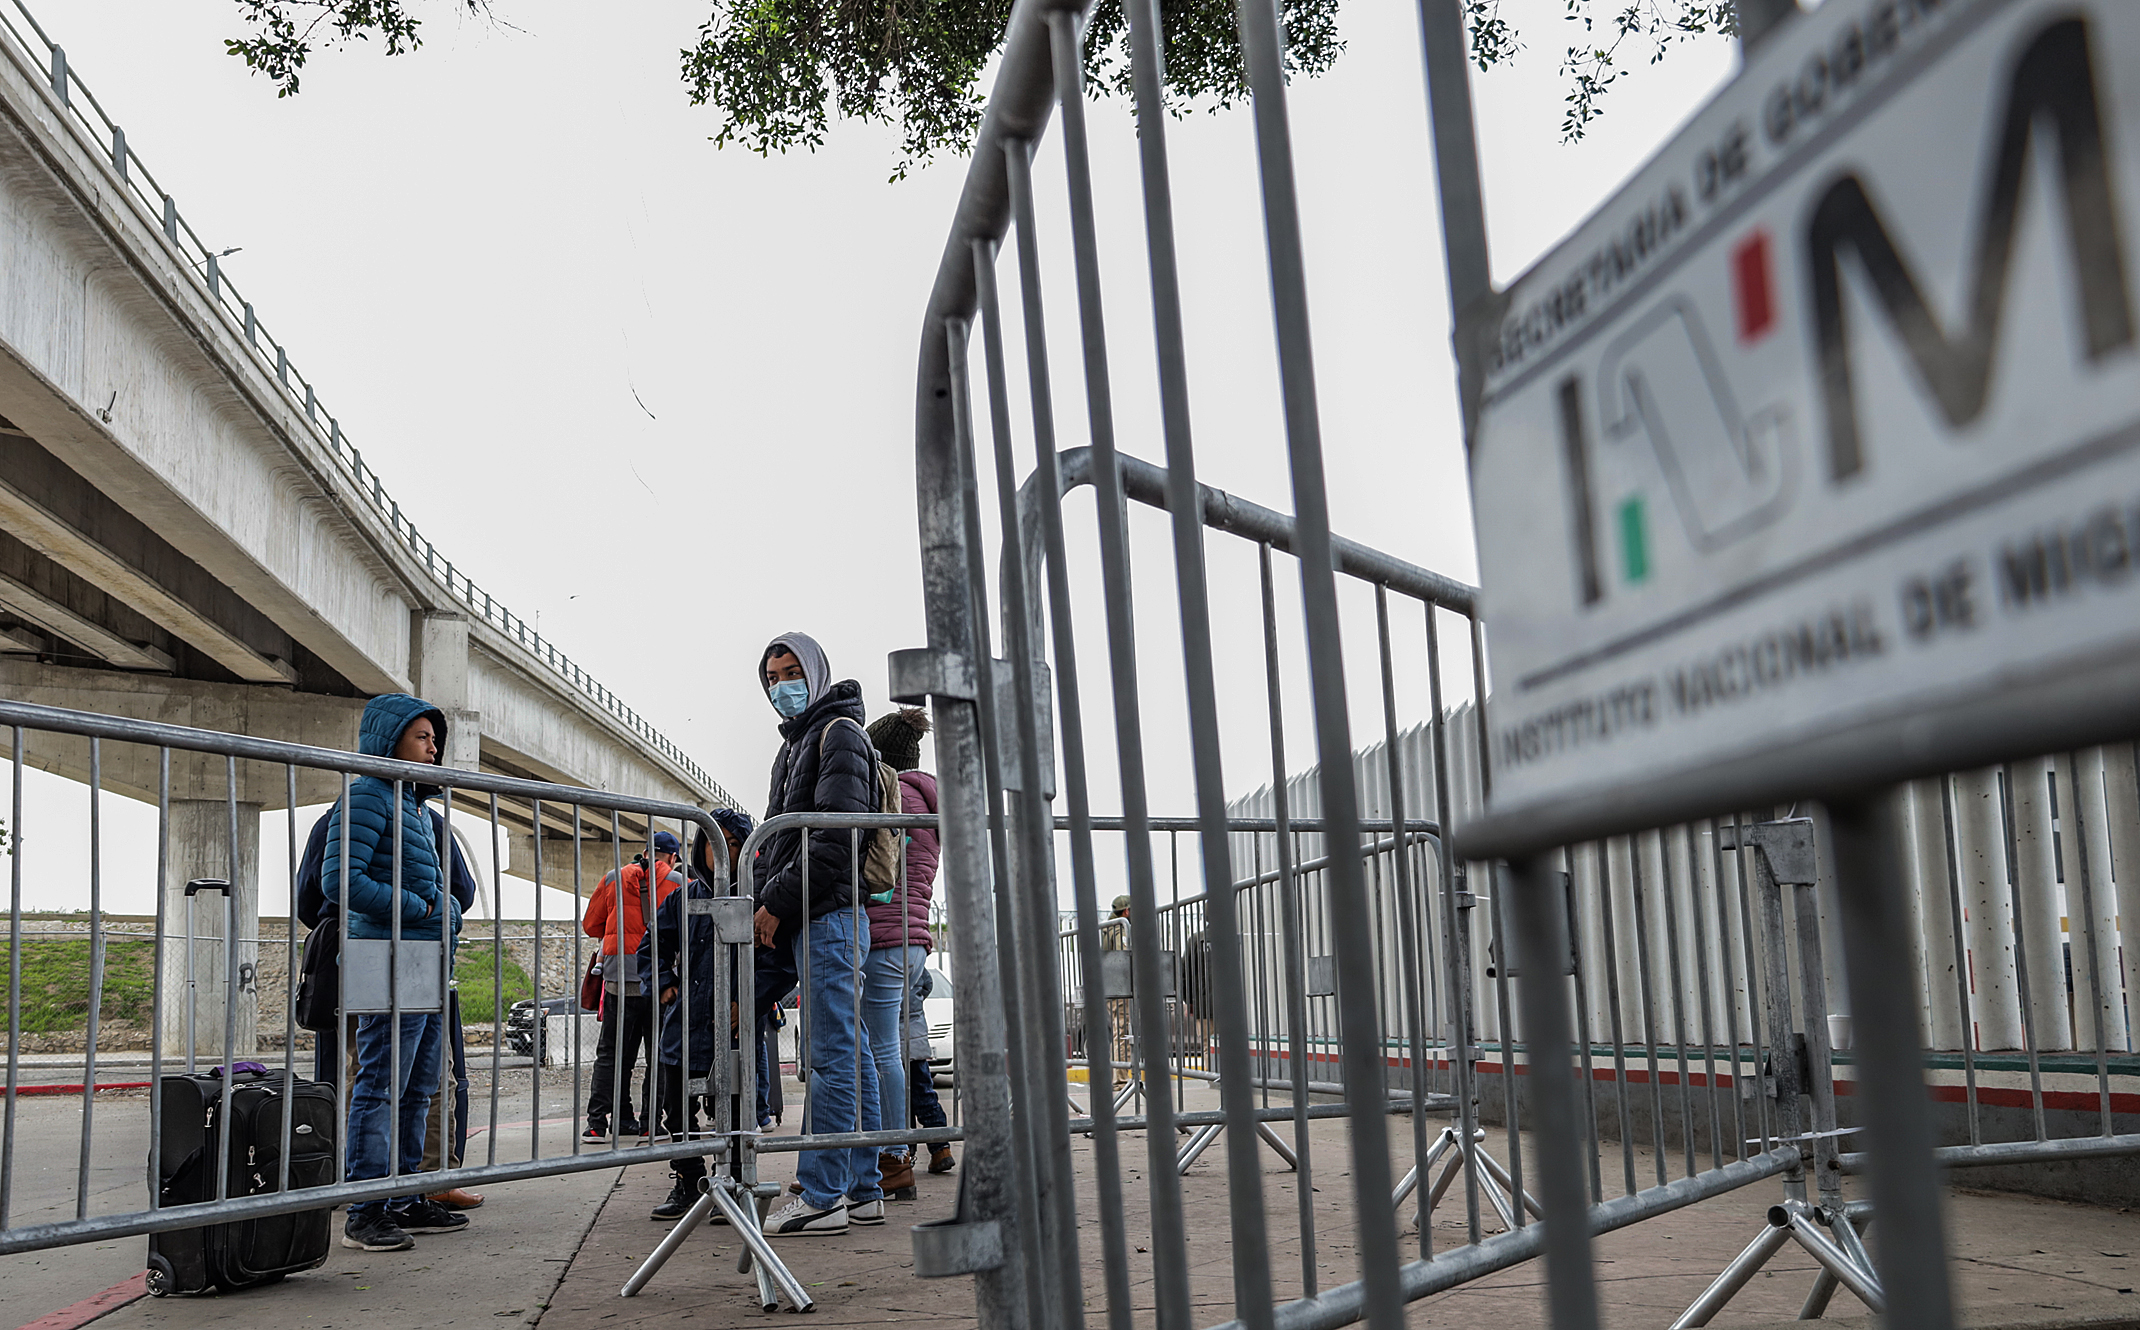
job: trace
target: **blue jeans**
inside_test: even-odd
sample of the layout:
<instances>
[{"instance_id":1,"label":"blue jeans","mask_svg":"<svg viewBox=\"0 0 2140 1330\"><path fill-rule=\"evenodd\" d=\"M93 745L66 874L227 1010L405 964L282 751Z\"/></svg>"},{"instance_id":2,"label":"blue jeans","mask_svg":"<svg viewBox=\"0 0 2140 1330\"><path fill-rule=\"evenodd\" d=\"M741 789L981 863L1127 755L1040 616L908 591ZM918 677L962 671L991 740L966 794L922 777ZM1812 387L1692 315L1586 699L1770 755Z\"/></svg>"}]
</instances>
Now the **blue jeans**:
<instances>
[{"instance_id":1,"label":"blue jeans","mask_svg":"<svg viewBox=\"0 0 2140 1330\"><path fill-rule=\"evenodd\" d=\"M808 1077L804 1131L813 1135L878 1130L880 1110L876 1071L866 1029L856 1021L857 998L862 980L862 961L869 951L867 919L851 909L839 909L813 919L796 937L798 969L807 962ZM876 1147L802 1151L796 1172L804 1200L814 1209L828 1209L850 1200L860 1204L883 1197Z\"/></svg>"},{"instance_id":2,"label":"blue jeans","mask_svg":"<svg viewBox=\"0 0 2140 1330\"><path fill-rule=\"evenodd\" d=\"M911 1111L915 1125L924 1128L939 1128L947 1125L947 1118L933 1084L933 1073L927 1060L917 1059L911 1063L908 1076Z\"/></svg>"},{"instance_id":3,"label":"blue jeans","mask_svg":"<svg viewBox=\"0 0 2140 1330\"><path fill-rule=\"evenodd\" d=\"M910 1012L919 1007L920 1000L911 996L912 979L925 963L927 948L917 945L879 947L868 952L864 967L863 1016L875 1062L880 1099L879 1124L886 1129L903 1129L909 1116L900 1024L903 998Z\"/></svg>"},{"instance_id":4,"label":"blue jeans","mask_svg":"<svg viewBox=\"0 0 2140 1330\"><path fill-rule=\"evenodd\" d=\"M357 1067L348 1115L347 1176L350 1182L389 1176L389 1123L397 1115L399 1124L399 1170L404 1175L416 1175L422 1163L431 1098L439 1081L442 1023L438 1014L402 1015L399 1022L400 1094L398 1106L390 1107L393 1017L382 1013L357 1017L356 1041ZM387 1199L353 1204L352 1214L377 1212L390 1203ZM398 1201L422 1194L420 1181L407 1197L389 1198Z\"/></svg>"}]
</instances>

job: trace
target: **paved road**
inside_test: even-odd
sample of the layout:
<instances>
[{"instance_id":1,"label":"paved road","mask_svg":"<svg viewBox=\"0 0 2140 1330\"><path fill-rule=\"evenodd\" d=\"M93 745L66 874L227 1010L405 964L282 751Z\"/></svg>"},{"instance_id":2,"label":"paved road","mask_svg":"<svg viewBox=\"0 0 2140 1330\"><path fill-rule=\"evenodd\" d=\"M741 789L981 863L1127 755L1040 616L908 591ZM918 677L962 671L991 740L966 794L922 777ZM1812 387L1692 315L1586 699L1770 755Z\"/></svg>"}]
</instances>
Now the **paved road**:
<instances>
[{"instance_id":1,"label":"paved road","mask_svg":"<svg viewBox=\"0 0 2140 1330\"><path fill-rule=\"evenodd\" d=\"M17 1100L10 1225L55 1222L75 1218L82 1118L80 1098L25 1096ZM0 1321L13 1326L93 1294L142 1271L145 1239L128 1238L0 1259L0 1304L20 1321ZM137 1210L144 1202L147 1147L148 1096L142 1091L96 1096L89 1178L88 1214Z\"/></svg>"}]
</instances>

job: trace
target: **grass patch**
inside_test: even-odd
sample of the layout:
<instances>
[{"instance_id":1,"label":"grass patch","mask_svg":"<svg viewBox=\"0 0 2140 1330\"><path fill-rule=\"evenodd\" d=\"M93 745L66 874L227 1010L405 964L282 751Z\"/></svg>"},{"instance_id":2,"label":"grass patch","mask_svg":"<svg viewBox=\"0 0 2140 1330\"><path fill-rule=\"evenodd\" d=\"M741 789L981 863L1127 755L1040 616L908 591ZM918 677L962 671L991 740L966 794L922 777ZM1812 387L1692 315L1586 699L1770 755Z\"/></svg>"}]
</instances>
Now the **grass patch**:
<instances>
[{"instance_id":1,"label":"grass patch","mask_svg":"<svg viewBox=\"0 0 2140 1330\"><path fill-rule=\"evenodd\" d=\"M87 1029L91 984L91 940L86 938L23 940L21 1030L26 1034L44 1034ZM155 983L155 943L145 940L107 941L101 1019L147 1021L152 1018ZM5 948L0 948L0 993L6 993L12 980Z\"/></svg>"},{"instance_id":2,"label":"grass patch","mask_svg":"<svg viewBox=\"0 0 2140 1330\"><path fill-rule=\"evenodd\" d=\"M501 966L494 970L494 953L497 949L494 943L464 943L457 949L455 965L462 1024L489 1024L507 1014L514 1003L534 997L534 986L528 973L514 958L509 948L503 953Z\"/></svg>"}]
</instances>

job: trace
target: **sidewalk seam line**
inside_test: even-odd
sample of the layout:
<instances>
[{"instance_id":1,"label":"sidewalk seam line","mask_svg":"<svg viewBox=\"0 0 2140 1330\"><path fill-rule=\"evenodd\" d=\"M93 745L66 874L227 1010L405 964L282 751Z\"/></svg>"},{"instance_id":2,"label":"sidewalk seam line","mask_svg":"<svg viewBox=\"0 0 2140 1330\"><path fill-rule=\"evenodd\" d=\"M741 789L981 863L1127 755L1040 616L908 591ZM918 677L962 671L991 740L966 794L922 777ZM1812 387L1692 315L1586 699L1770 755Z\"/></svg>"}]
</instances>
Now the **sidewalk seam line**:
<instances>
[{"instance_id":1,"label":"sidewalk seam line","mask_svg":"<svg viewBox=\"0 0 2140 1330\"><path fill-rule=\"evenodd\" d=\"M554 1300L608 1204L614 1199L619 1189L619 1185L626 1170L620 1167L613 1178L607 1192L584 1226L573 1248L570 1258L564 1262L551 1288L533 1310L533 1315L523 1321L523 1325L533 1330L547 1314Z\"/></svg>"}]
</instances>

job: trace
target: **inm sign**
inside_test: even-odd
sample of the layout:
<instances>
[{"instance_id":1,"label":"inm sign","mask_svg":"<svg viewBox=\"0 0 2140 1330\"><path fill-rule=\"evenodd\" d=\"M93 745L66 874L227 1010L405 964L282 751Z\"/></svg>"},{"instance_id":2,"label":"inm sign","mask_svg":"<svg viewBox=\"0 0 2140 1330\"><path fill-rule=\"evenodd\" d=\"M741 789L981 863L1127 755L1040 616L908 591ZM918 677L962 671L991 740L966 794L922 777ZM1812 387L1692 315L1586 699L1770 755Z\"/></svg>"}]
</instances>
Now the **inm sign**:
<instances>
[{"instance_id":1,"label":"inm sign","mask_svg":"<svg viewBox=\"0 0 2140 1330\"><path fill-rule=\"evenodd\" d=\"M1831 0L1784 31L1605 207L1511 287L1489 358L1471 461L1491 659L1492 838L1566 838L2134 732L2140 720L2140 376L2134 286L2140 189L2140 5L2120 0Z\"/></svg>"}]
</instances>

